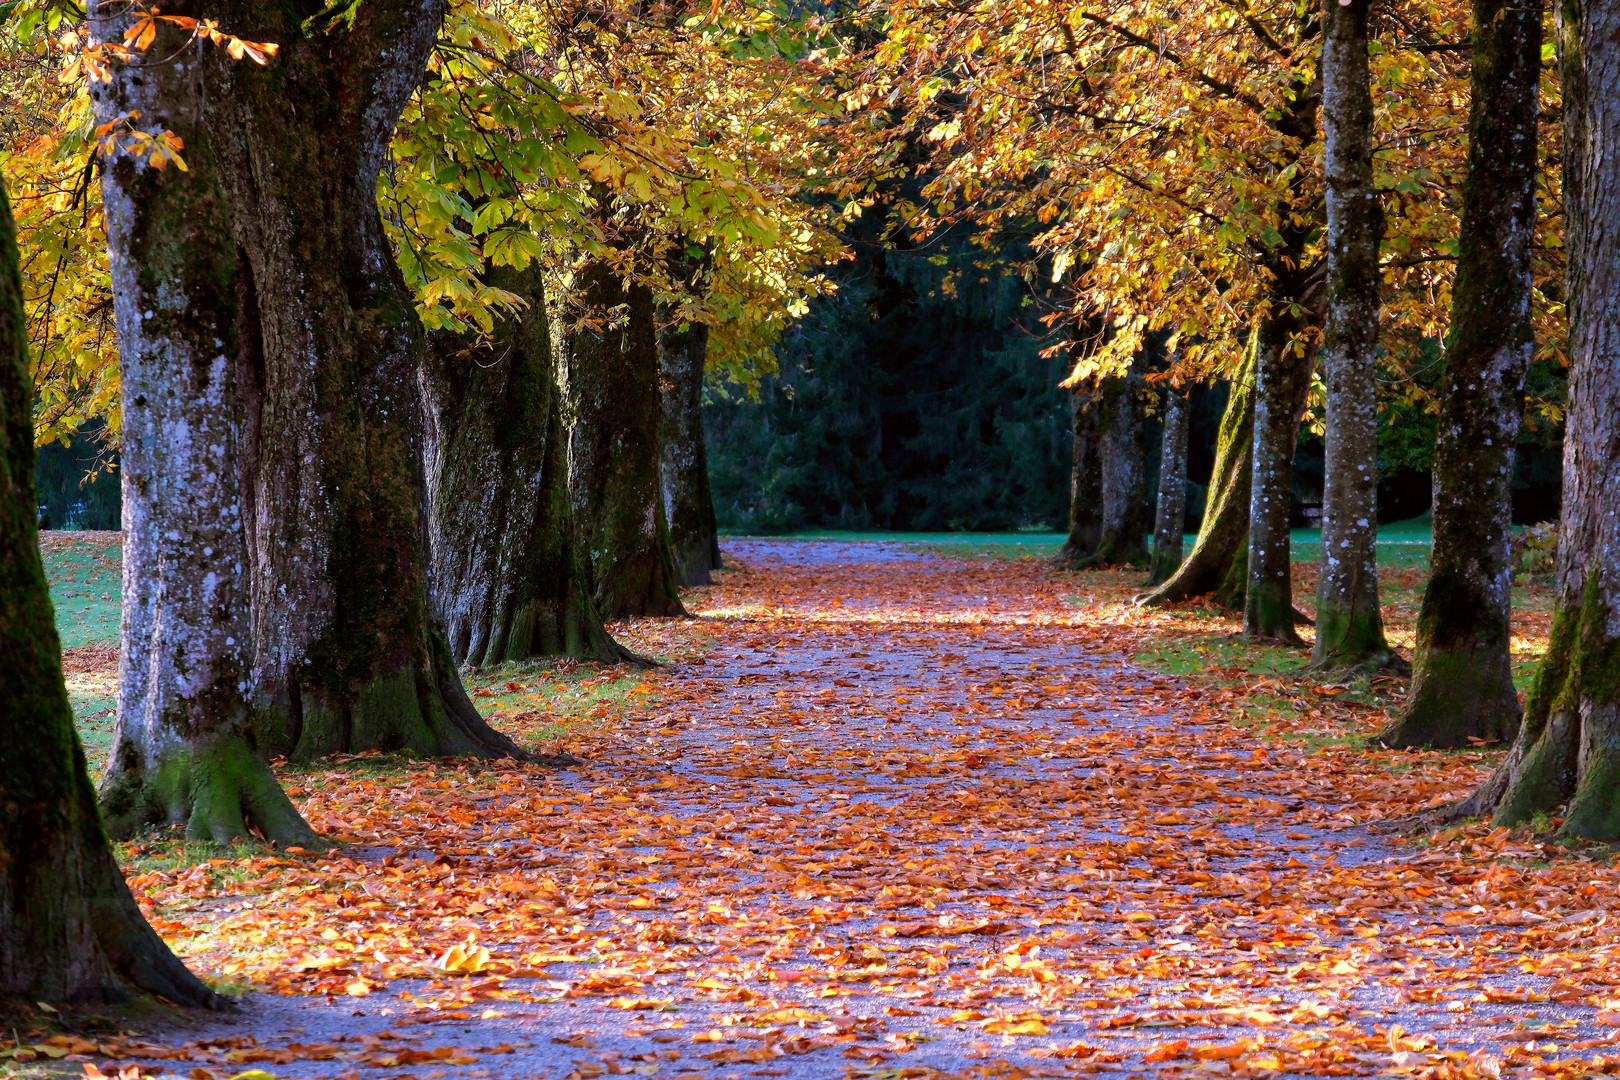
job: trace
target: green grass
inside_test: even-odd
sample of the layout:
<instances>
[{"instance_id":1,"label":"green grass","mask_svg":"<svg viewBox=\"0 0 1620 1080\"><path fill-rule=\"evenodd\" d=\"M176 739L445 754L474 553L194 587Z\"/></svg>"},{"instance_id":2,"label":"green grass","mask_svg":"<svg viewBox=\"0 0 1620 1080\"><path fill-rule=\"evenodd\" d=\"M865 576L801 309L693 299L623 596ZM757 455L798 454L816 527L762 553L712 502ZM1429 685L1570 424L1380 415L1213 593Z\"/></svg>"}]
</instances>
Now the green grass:
<instances>
[{"instance_id":1,"label":"green grass","mask_svg":"<svg viewBox=\"0 0 1620 1080\"><path fill-rule=\"evenodd\" d=\"M92 773L98 773L111 752L116 710L116 675L74 674L67 677L68 696L82 744Z\"/></svg>"},{"instance_id":2,"label":"green grass","mask_svg":"<svg viewBox=\"0 0 1620 1080\"><path fill-rule=\"evenodd\" d=\"M118 643L121 605L121 542L104 540L105 534L56 532L44 534L42 555L63 648L97 645L116 647Z\"/></svg>"},{"instance_id":3,"label":"green grass","mask_svg":"<svg viewBox=\"0 0 1620 1080\"><path fill-rule=\"evenodd\" d=\"M1280 648L1272 644L1254 642L1226 633L1192 634L1145 649L1133 659L1152 670L1209 685L1250 689L1234 705L1244 713L1237 723L1255 728L1264 735L1277 720L1292 721L1324 703L1312 688L1329 682L1345 688L1334 695L1337 701L1382 709L1401 696L1405 686L1388 679L1375 680L1364 674L1339 680L1309 670L1309 650ZM1341 719L1324 718L1322 727L1305 734L1292 724L1283 726L1289 741L1312 746L1350 744L1357 738L1353 725Z\"/></svg>"},{"instance_id":4,"label":"green grass","mask_svg":"<svg viewBox=\"0 0 1620 1080\"><path fill-rule=\"evenodd\" d=\"M1012 532L939 532L809 530L782 534L723 534L740 539L900 543L948 556L972 558L1054 557L1066 539L1066 533L1043 530L1023 530ZM1431 544L1430 519L1426 516L1379 526L1379 566L1406 567L1427 567ZM1294 562L1314 562L1320 559L1321 532L1320 528L1291 530ZM1197 535L1190 533L1184 536L1184 551L1191 551Z\"/></svg>"},{"instance_id":5,"label":"green grass","mask_svg":"<svg viewBox=\"0 0 1620 1080\"><path fill-rule=\"evenodd\" d=\"M645 672L567 660L531 660L467 674L465 686L480 712L527 747L541 747L579 735L625 708L643 708L651 699ZM121 544L115 535L57 531L42 535L42 556L64 649L114 649L118 647L121 597ZM98 771L110 753L116 708L116 669L109 656L68 654L66 680L77 727L93 772ZM704 641L688 643L700 653L713 644L711 635Z\"/></svg>"},{"instance_id":6,"label":"green grass","mask_svg":"<svg viewBox=\"0 0 1620 1080\"><path fill-rule=\"evenodd\" d=\"M148 837L132 840L122 848L120 861L127 873L168 872L207 865L210 889L225 886L240 887L254 875L246 860L267 854L270 849L257 841L245 840L226 843L200 839L170 838L176 829L154 828ZM163 843L153 843L154 837L163 837Z\"/></svg>"},{"instance_id":7,"label":"green grass","mask_svg":"<svg viewBox=\"0 0 1620 1080\"><path fill-rule=\"evenodd\" d=\"M1379 526L1377 537L1377 560L1380 567L1427 567L1432 546L1431 519L1425 516ZM1321 528L1291 530L1292 559L1297 562L1316 562L1321 556Z\"/></svg>"},{"instance_id":8,"label":"green grass","mask_svg":"<svg viewBox=\"0 0 1620 1080\"><path fill-rule=\"evenodd\" d=\"M463 674L467 690L480 713L527 748L536 749L587 732L626 710L642 710L654 701L654 690L645 671L621 666L608 667L576 660L532 659Z\"/></svg>"},{"instance_id":9,"label":"green grass","mask_svg":"<svg viewBox=\"0 0 1620 1080\"><path fill-rule=\"evenodd\" d=\"M71 706L92 771L98 770L110 752L116 704L116 676L108 650L116 650L119 642L121 595L121 545L113 533L51 532L42 535L42 556L63 649L80 651L66 655L65 676Z\"/></svg>"}]
</instances>

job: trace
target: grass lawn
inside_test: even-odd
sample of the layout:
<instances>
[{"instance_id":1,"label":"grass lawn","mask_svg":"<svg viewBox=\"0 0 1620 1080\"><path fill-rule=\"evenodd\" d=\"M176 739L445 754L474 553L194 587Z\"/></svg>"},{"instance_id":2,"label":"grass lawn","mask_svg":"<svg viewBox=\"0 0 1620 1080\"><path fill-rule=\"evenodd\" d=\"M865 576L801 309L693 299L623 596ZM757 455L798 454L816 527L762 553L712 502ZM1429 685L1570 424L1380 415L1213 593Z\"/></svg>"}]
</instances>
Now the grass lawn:
<instances>
[{"instance_id":1,"label":"grass lawn","mask_svg":"<svg viewBox=\"0 0 1620 1080\"><path fill-rule=\"evenodd\" d=\"M111 749L116 706L121 589L121 538L115 532L49 531L42 534L41 550L64 652L64 669L70 702L92 772L99 772ZM573 740L620 708L647 705L652 690L642 671L577 661L536 659L465 674L467 688L480 712L524 746L546 752L565 751ZM617 638L642 655L663 661L707 648L707 636L693 626L671 631L654 624L622 624L611 628Z\"/></svg>"}]
</instances>

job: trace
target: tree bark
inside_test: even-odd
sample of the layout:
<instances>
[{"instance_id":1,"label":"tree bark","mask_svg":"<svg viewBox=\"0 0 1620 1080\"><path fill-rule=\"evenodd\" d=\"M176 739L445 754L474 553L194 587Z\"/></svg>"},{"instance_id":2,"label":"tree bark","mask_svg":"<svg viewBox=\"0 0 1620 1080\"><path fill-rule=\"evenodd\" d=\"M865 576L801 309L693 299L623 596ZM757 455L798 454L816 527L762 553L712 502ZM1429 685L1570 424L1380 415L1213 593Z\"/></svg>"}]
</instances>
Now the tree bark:
<instances>
[{"instance_id":1,"label":"tree bark","mask_svg":"<svg viewBox=\"0 0 1620 1080\"><path fill-rule=\"evenodd\" d=\"M1295 335L1299 327L1292 317L1262 319L1257 328L1255 414L1253 441L1253 473L1250 495L1249 533L1243 631L1248 637L1294 645L1301 643L1295 628L1295 612L1292 601L1290 523L1292 491L1292 466L1300 421L1310 384L1311 356Z\"/></svg>"},{"instance_id":2,"label":"tree bark","mask_svg":"<svg viewBox=\"0 0 1620 1080\"><path fill-rule=\"evenodd\" d=\"M1189 407L1189 392L1166 384L1164 390L1163 434L1161 447L1159 483L1149 586L1158 585L1171 578L1181 565L1183 554L1183 533L1185 521L1186 483Z\"/></svg>"},{"instance_id":3,"label":"tree bark","mask_svg":"<svg viewBox=\"0 0 1620 1080\"><path fill-rule=\"evenodd\" d=\"M468 341L443 334L428 349L423 376L427 436L424 456L427 481L431 565L430 594L433 613L445 628L453 660L481 668L538 656L590 657L612 662L638 660L609 636L594 605L590 564L575 541L568 489L566 430L553 356L542 271L537 263L524 270L492 266L490 284L529 300L528 308L499 327L487 357L470 353Z\"/></svg>"},{"instance_id":4,"label":"tree bark","mask_svg":"<svg viewBox=\"0 0 1620 1080\"><path fill-rule=\"evenodd\" d=\"M60 646L38 546L32 404L15 227L4 188L0 185L0 774L6 777L0 804L0 996L52 1003L117 1001L133 987L187 1006L221 1007L224 1003L186 969L147 923L122 877L103 830L63 680Z\"/></svg>"},{"instance_id":5,"label":"tree bark","mask_svg":"<svg viewBox=\"0 0 1620 1080\"><path fill-rule=\"evenodd\" d=\"M1097 399L1101 508L1100 537L1095 552L1071 566L1142 564L1148 561L1146 538L1149 528L1144 439L1145 417L1145 385L1141 369L1135 366L1125 375L1104 380Z\"/></svg>"},{"instance_id":6,"label":"tree bark","mask_svg":"<svg viewBox=\"0 0 1620 1080\"><path fill-rule=\"evenodd\" d=\"M717 522L710 485L702 406L702 400L709 327L698 322L682 326L670 322L659 326L658 337L661 381L660 458L661 491L678 585L685 587L712 584L712 571L721 567Z\"/></svg>"},{"instance_id":7,"label":"tree bark","mask_svg":"<svg viewBox=\"0 0 1620 1080\"><path fill-rule=\"evenodd\" d=\"M1100 396L1094 387L1075 387L1071 392L1071 450L1070 513L1068 536L1058 555L1058 562L1072 568L1083 564L1097 551L1102 539L1102 473L1100 443Z\"/></svg>"},{"instance_id":8,"label":"tree bark","mask_svg":"<svg viewBox=\"0 0 1620 1080\"><path fill-rule=\"evenodd\" d=\"M282 46L274 63L262 67L216 54L210 73L208 123L242 263L238 384L247 409L243 430L244 517L252 569L253 671L264 749L301 759L369 749L496 756L521 754L510 740L489 728L472 708L427 601L421 404L417 382L425 339L381 224L374 187L400 111L421 79L443 13L442 0L386 0L340 7L254 1L209 6L234 33Z\"/></svg>"},{"instance_id":9,"label":"tree bark","mask_svg":"<svg viewBox=\"0 0 1620 1080\"><path fill-rule=\"evenodd\" d=\"M120 467L124 526L123 625L114 749L101 781L101 806L109 830L120 836L155 823L185 824L188 836L226 840L247 836L250 822L268 839L313 848L322 845L282 790L256 745L248 678L250 639L247 556L239 504L235 372L236 261L228 219L202 120L202 55L167 26L148 55L175 57L170 62L117 67L110 83L91 83L98 122L138 113L140 127L157 136L169 131L183 139L187 172L173 164L159 170L133 154L115 155L103 170L102 183L121 370L123 430ZM91 20L102 40L119 40L130 19L123 9Z\"/></svg>"},{"instance_id":10,"label":"tree bark","mask_svg":"<svg viewBox=\"0 0 1620 1080\"><path fill-rule=\"evenodd\" d=\"M1328 285L1323 361L1326 385L1325 488L1322 548L1312 666L1329 669L1381 669L1393 659L1382 624L1376 557L1378 462L1376 372L1382 280L1379 255L1386 224L1373 173L1374 112L1370 89L1367 21L1372 0L1326 0L1323 63Z\"/></svg>"},{"instance_id":11,"label":"tree bark","mask_svg":"<svg viewBox=\"0 0 1620 1080\"><path fill-rule=\"evenodd\" d=\"M1549 645L1527 702L1524 723L1506 760L1461 809L1468 813L1493 812L1497 824L1516 825L1539 812L1554 813L1567 801L1562 833L1594 840L1620 839L1620 486L1620 343L1614 331L1620 292L1620 242L1613 228L1620 206L1620 3L1608 0L1598 3L1564 0L1555 9L1564 101L1564 179L1570 339L1570 408L1567 419L1556 606ZM1540 15L1531 9L1504 17L1509 23Z\"/></svg>"},{"instance_id":12,"label":"tree bark","mask_svg":"<svg viewBox=\"0 0 1620 1080\"><path fill-rule=\"evenodd\" d=\"M1136 598L1137 605L1150 606L1174 603L1216 591L1217 603L1231 599L1234 566L1246 565L1246 538L1248 531L1252 460L1255 353L1260 339L1257 332L1252 332L1241 371L1232 383L1218 433L1215 460L1203 519L1192 550L1179 569L1160 586ZM1236 593L1241 603L1242 574L1236 574Z\"/></svg>"},{"instance_id":13,"label":"tree bark","mask_svg":"<svg viewBox=\"0 0 1620 1080\"><path fill-rule=\"evenodd\" d=\"M1434 463L1433 543L1430 576L1419 611L1413 677L1403 714L1375 740L1389 746L1461 747L1476 739L1512 739L1520 725L1520 709L1512 678L1510 650L1510 553L1512 451L1522 420L1523 385L1533 349L1530 242L1534 226L1538 95L1542 33L1541 4L1478 0L1475 4L1468 174L1463 191L1458 262Z\"/></svg>"},{"instance_id":14,"label":"tree bark","mask_svg":"<svg viewBox=\"0 0 1620 1080\"><path fill-rule=\"evenodd\" d=\"M595 600L604 618L686 615L678 594L659 481L659 365L653 297L647 287L624 280L608 264L592 261L579 270L574 283L579 307L591 321L574 320L556 336L571 420L568 461L576 534L582 550L589 553L596 585Z\"/></svg>"}]
</instances>

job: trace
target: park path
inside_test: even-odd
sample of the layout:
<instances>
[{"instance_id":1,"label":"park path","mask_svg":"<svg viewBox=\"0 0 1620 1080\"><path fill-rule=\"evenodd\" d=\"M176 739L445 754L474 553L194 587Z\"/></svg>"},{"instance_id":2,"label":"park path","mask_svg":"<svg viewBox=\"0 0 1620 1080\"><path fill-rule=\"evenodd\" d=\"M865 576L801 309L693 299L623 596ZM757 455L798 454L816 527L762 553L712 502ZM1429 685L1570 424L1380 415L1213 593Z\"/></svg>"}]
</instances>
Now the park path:
<instances>
[{"instance_id":1,"label":"park path","mask_svg":"<svg viewBox=\"0 0 1620 1080\"><path fill-rule=\"evenodd\" d=\"M313 821L353 842L335 857L265 873L281 891L163 908L164 928L192 934L197 963L219 962L237 941L276 951L288 990L330 973L327 996L256 991L235 1019L150 1036L181 1074L224 1077L251 1064L279 1077L700 1075L706 1077L1197 1075L1494 1075L1602 1055L1613 1031L1602 998L1620 978L1607 942L1612 870L1582 866L1606 886L1584 889L1513 866L1506 836L1434 852L1368 829L1368 823L1431 794L1390 756L1258 740L1211 691L1133 665L1134 613L1088 598L1086 582L1037 565L944 557L893 544L748 540L725 545L731 569L693 601L712 647L651 677L656 705L612 718L582 768L560 772L509 764L471 773L444 768L345 803L318 783L299 793ZM250 930L294 894L310 896L302 924L256 940ZM334 770L334 789L373 782Z\"/></svg>"}]
</instances>

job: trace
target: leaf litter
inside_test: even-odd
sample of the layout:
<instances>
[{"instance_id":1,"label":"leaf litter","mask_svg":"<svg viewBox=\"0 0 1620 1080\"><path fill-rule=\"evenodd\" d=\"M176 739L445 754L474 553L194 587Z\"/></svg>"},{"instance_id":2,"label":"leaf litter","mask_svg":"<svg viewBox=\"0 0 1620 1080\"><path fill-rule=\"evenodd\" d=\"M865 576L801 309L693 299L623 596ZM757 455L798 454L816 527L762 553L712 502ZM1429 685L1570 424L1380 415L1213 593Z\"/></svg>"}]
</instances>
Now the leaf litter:
<instances>
[{"instance_id":1,"label":"leaf litter","mask_svg":"<svg viewBox=\"0 0 1620 1080\"><path fill-rule=\"evenodd\" d=\"M13 1063L80 1063L85 1075L227 1077L965 1076L990 1078L1082 1075L1544 1077L1620 1073L1620 941L1613 924L1616 875L1606 849L1567 851L1533 835L1470 824L1409 839L1384 826L1463 795L1486 775L1490 754L1394 754L1319 735L1374 733L1386 712L1341 685L1249 677L1230 665L1168 677L1130 659L1212 625L1201 613L1130 608L1128 574L1058 575L1040 563L943 559L891 544L730 541L720 584L693 597L702 620L650 621L615 628L634 648L678 659L615 696L591 696L625 675L607 669L573 685L583 704L561 717L525 705L523 682L496 683L510 708L496 722L585 762L561 772L519 762L336 760L282 774L308 820L341 847L329 854L265 851L134 873L130 884L160 932L205 976L250 990L239 1016L106 1038L14 1036L0 1050Z\"/></svg>"}]
</instances>

